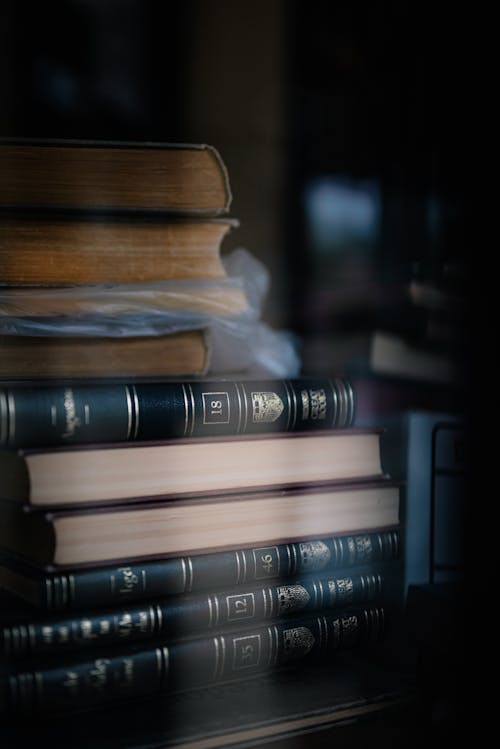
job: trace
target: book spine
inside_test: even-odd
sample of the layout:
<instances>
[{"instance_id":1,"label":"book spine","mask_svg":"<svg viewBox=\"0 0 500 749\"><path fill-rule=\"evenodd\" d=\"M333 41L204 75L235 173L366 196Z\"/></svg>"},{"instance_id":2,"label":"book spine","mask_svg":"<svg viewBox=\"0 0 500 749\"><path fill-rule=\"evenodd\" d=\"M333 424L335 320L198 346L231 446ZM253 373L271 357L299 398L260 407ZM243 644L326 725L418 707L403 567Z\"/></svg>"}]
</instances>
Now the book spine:
<instances>
[{"instance_id":1,"label":"book spine","mask_svg":"<svg viewBox=\"0 0 500 749\"><path fill-rule=\"evenodd\" d=\"M246 679L253 675L287 665L327 656L337 651L380 640L384 627L384 611L381 606L288 620L253 628L219 632L215 636L161 643L140 651L135 650L115 651L85 660L80 658L37 670L19 671L2 676L3 707L7 714L41 712L45 714L85 709L114 702L178 691L238 679Z\"/></svg>"},{"instance_id":2,"label":"book spine","mask_svg":"<svg viewBox=\"0 0 500 749\"><path fill-rule=\"evenodd\" d=\"M273 579L319 573L362 565L374 565L398 558L400 553L400 535L398 530L347 535L276 545L211 553L139 563L78 570L45 576L40 583L40 595L41 607L51 611L75 610L88 607L111 606L163 596L227 588Z\"/></svg>"},{"instance_id":3,"label":"book spine","mask_svg":"<svg viewBox=\"0 0 500 749\"><path fill-rule=\"evenodd\" d=\"M266 586L206 594L175 596L166 601L153 601L146 604L116 611L96 610L74 618L28 621L2 627L0 631L0 651L6 659L19 659L23 657L76 650L148 639L158 636L178 638L200 630L210 630L277 619L296 614L333 608L342 608L371 601L382 594L383 579L380 573L330 578L313 578L271 586Z\"/></svg>"},{"instance_id":4,"label":"book spine","mask_svg":"<svg viewBox=\"0 0 500 749\"><path fill-rule=\"evenodd\" d=\"M162 439L326 429L352 427L355 414L355 394L349 382L340 378L328 379L300 379L255 381L173 382L137 384L49 386L39 387L19 386L0 389L0 444L9 448L104 442L138 441Z\"/></svg>"}]
</instances>

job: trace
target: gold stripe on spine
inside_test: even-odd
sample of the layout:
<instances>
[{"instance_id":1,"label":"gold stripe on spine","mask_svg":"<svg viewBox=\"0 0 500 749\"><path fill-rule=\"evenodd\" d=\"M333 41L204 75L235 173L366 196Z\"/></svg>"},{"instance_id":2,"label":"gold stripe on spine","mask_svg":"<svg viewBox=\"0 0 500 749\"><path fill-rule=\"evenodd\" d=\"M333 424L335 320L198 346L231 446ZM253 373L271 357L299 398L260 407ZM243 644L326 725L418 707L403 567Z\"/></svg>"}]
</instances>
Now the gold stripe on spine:
<instances>
[{"instance_id":1,"label":"gold stripe on spine","mask_svg":"<svg viewBox=\"0 0 500 749\"><path fill-rule=\"evenodd\" d=\"M340 428L344 428L346 423L346 397L345 392L341 378L336 378L335 383L337 388L338 398L338 417L337 426Z\"/></svg>"},{"instance_id":2,"label":"gold stripe on spine","mask_svg":"<svg viewBox=\"0 0 500 749\"><path fill-rule=\"evenodd\" d=\"M193 565L191 557L187 557L188 573L188 580L187 591L191 593L192 590L194 579Z\"/></svg>"},{"instance_id":3,"label":"gold stripe on spine","mask_svg":"<svg viewBox=\"0 0 500 749\"><path fill-rule=\"evenodd\" d=\"M289 431L290 427L291 413L292 407L290 395L288 382L284 381L284 385L286 393L288 409L287 412L287 420L286 424L284 428L284 431Z\"/></svg>"},{"instance_id":4,"label":"gold stripe on spine","mask_svg":"<svg viewBox=\"0 0 500 749\"><path fill-rule=\"evenodd\" d=\"M290 391L291 395L291 400L293 404L293 418L290 427L291 430L294 430L296 425L298 413L298 409L297 396L294 388L289 381L285 381L285 387Z\"/></svg>"},{"instance_id":5,"label":"gold stripe on spine","mask_svg":"<svg viewBox=\"0 0 500 749\"><path fill-rule=\"evenodd\" d=\"M384 550L382 538L382 534L381 533L377 533L377 539L379 547L380 552L380 556L383 560L384 556Z\"/></svg>"},{"instance_id":6,"label":"gold stripe on spine","mask_svg":"<svg viewBox=\"0 0 500 749\"><path fill-rule=\"evenodd\" d=\"M324 617L317 617L318 631L319 634L318 645L321 652L323 645L323 623L327 624L326 623Z\"/></svg>"},{"instance_id":7,"label":"gold stripe on spine","mask_svg":"<svg viewBox=\"0 0 500 749\"><path fill-rule=\"evenodd\" d=\"M338 399L335 387L333 381L330 379L328 379L328 383L330 386L332 394L333 405L332 410L332 417L330 426L333 427L336 425L338 414Z\"/></svg>"},{"instance_id":8,"label":"gold stripe on spine","mask_svg":"<svg viewBox=\"0 0 500 749\"><path fill-rule=\"evenodd\" d=\"M275 612L275 599L273 594L275 590L271 589L273 588L268 588L267 590L268 592L270 605L269 618L274 618L272 617L276 615Z\"/></svg>"},{"instance_id":9,"label":"gold stripe on spine","mask_svg":"<svg viewBox=\"0 0 500 749\"><path fill-rule=\"evenodd\" d=\"M182 588L183 592L186 592L187 588L186 586L187 584L186 562L184 558L181 558L180 561L181 570L182 574Z\"/></svg>"},{"instance_id":10,"label":"gold stripe on spine","mask_svg":"<svg viewBox=\"0 0 500 749\"><path fill-rule=\"evenodd\" d=\"M236 569L236 574L237 572L236 579L236 584L240 584L241 566L238 551L235 551Z\"/></svg>"},{"instance_id":11,"label":"gold stripe on spine","mask_svg":"<svg viewBox=\"0 0 500 749\"><path fill-rule=\"evenodd\" d=\"M295 544L286 544L286 550L288 565L287 575L295 574L296 570L297 559L297 555L296 551ZM279 566L280 559L279 550L277 554L278 566L277 575L280 571ZM292 560L292 556L295 558Z\"/></svg>"},{"instance_id":12,"label":"gold stripe on spine","mask_svg":"<svg viewBox=\"0 0 500 749\"><path fill-rule=\"evenodd\" d=\"M68 576L69 588L69 601L72 603L76 602L75 601L75 579L73 574L69 574Z\"/></svg>"},{"instance_id":13,"label":"gold stripe on spine","mask_svg":"<svg viewBox=\"0 0 500 749\"><path fill-rule=\"evenodd\" d=\"M393 535L394 539L395 551L395 558L399 557L400 550L399 545L399 535L398 531L394 531Z\"/></svg>"},{"instance_id":14,"label":"gold stripe on spine","mask_svg":"<svg viewBox=\"0 0 500 749\"><path fill-rule=\"evenodd\" d=\"M349 414L349 421L347 425L349 427L353 425L355 420L356 410L356 396L353 388L350 382L347 380L346 385L348 391L349 403L350 407Z\"/></svg>"},{"instance_id":15,"label":"gold stripe on spine","mask_svg":"<svg viewBox=\"0 0 500 749\"><path fill-rule=\"evenodd\" d=\"M316 584L313 580L312 582L312 586L314 593L314 606L316 609L319 605L319 603L318 590Z\"/></svg>"},{"instance_id":16,"label":"gold stripe on spine","mask_svg":"<svg viewBox=\"0 0 500 749\"><path fill-rule=\"evenodd\" d=\"M266 588L263 588L261 592L262 593L263 607L263 617L264 619L268 618L267 615L267 601Z\"/></svg>"},{"instance_id":17,"label":"gold stripe on spine","mask_svg":"<svg viewBox=\"0 0 500 749\"><path fill-rule=\"evenodd\" d=\"M320 596L321 600L320 605L322 607L324 607L324 589L321 580L318 581L318 585L320 592Z\"/></svg>"},{"instance_id":18,"label":"gold stripe on spine","mask_svg":"<svg viewBox=\"0 0 500 749\"><path fill-rule=\"evenodd\" d=\"M212 681L215 681L217 677L218 671L220 654L219 653L220 648L219 644L218 637L213 637L214 653L214 667L212 677Z\"/></svg>"},{"instance_id":19,"label":"gold stripe on spine","mask_svg":"<svg viewBox=\"0 0 500 749\"><path fill-rule=\"evenodd\" d=\"M163 681L163 662L162 649L156 647L155 652L157 664L157 669L158 677L161 684Z\"/></svg>"},{"instance_id":20,"label":"gold stripe on spine","mask_svg":"<svg viewBox=\"0 0 500 749\"><path fill-rule=\"evenodd\" d=\"M7 401L5 393L3 390L0 390L0 445L8 445L8 430L7 407Z\"/></svg>"},{"instance_id":21,"label":"gold stripe on spine","mask_svg":"<svg viewBox=\"0 0 500 749\"><path fill-rule=\"evenodd\" d=\"M215 612L215 624L217 625L219 624L220 616L220 612L218 596L215 593L213 597L214 602Z\"/></svg>"},{"instance_id":22,"label":"gold stripe on spine","mask_svg":"<svg viewBox=\"0 0 500 749\"><path fill-rule=\"evenodd\" d=\"M224 636L221 636L222 656L221 660L220 677L222 677L225 668L226 650L226 644Z\"/></svg>"},{"instance_id":23,"label":"gold stripe on spine","mask_svg":"<svg viewBox=\"0 0 500 749\"><path fill-rule=\"evenodd\" d=\"M242 389L243 395L244 407L243 411L244 419L243 433L246 433L247 430L248 414L249 409L248 404L247 392L245 387L243 383L242 384Z\"/></svg>"},{"instance_id":24,"label":"gold stripe on spine","mask_svg":"<svg viewBox=\"0 0 500 749\"><path fill-rule=\"evenodd\" d=\"M162 646L162 659L163 663L162 680L162 686L166 685L169 677L170 663L169 648L166 646Z\"/></svg>"},{"instance_id":25,"label":"gold stripe on spine","mask_svg":"<svg viewBox=\"0 0 500 749\"><path fill-rule=\"evenodd\" d=\"M186 436L188 427L188 423L189 419L188 420L189 412L189 404L188 400L185 386L182 384L181 386L183 395L185 412L184 427L184 435L182 436Z\"/></svg>"},{"instance_id":26,"label":"gold stripe on spine","mask_svg":"<svg viewBox=\"0 0 500 749\"><path fill-rule=\"evenodd\" d=\"M245 551L242 551L243 571L243 575L242 582L246 582L247 578L247 563Z\"/></svg>"},{"instance_id":27,"label":"gold stripe on spine","mask_svg":"<svg viewBox=\"0 0 500 749\"><path fill-rule=\"evenodd\" d=\"M13 443L15 439L15 428L16 424L15 411L15 399L13 393L7 390L8 417L9 433L8 437L9 443Z\"/></svg>"},{"instance_id":28,"label":"gold stripe on spine","mask_svg":"<svg viewBox=\"0 0 500 749\"><path fill-rule=\"evenodd\" d=\"M133 396L133 401L135 416L134 439L136 439L138 434L140 418L139 403L136 388L133 384L132 386Z\"/></svg>"},{"instance_id":29,"label":"gold stripe on spine","mask_svg":"<svg viewBox=\"0 0 500 749\"><path fill-rule=\"evenodd\" d=\"M239 383L235 382L234 387L236 392L238 407L238 415L236 429L236 434L240 433L241 429L242 413L242 401L241 394L239 388Z\"/></svg>"},{"instance_id":30,"label":"gold stripe on spine","mask_svg":"<svg viewBox=\"0 0 500 749\"><path fill-rule=\"evenodd\" d=\"M195 422L195 401L193 392L192 387L191 385L188 385L190 401L191 409L191 424L189 432L190 436L192 436L194 430Z\"/></svg>"},{"instance_id":31,"label":"gold stripe on spine","mask_svg":"<svg viewBox=\"0 0 500 749\"><path fill-rule=\"evenodd\" d=\"M131 435L133 414L132 409L132 401L129 388L128 386L125 386L125 391L127 407L127 429L126 440L130 439Z\"/></svg>"},{"instance_id":32,"label":"gold stripe on spine","mask_svg":"<svg viewBox=\"0 0 500 749\"><path fill-rule=\"evenodd\" d=\"M161 632L163 627L163 616L161 606L157 603L154 609L153 606L150 606L150 612L151 630L150 630L152 634L157 634Z\"/></svg>"},{"instance_id":33,"label":"gold stripe on spine","mask_svg":"<svg viewBox=\"0 0 500 749\"><path fill-rule=\"evenodd\" d=\"M339 566L339 556L337 539L333 537L331 539L334 557L334 566L337 567Z\"/></svg>"},{"instance_id":34,"label":"gold stripe on spine","mask_svg":"<svg viewBox=\"0 0 500 749\"><path fill-rule=\"evenodd\" d=\"M360 582L362 595L360 599L365 600L367 596L365 585L365 579L366 579L364 575L360 575Z\"/></svg>"},{"instance_id":35,"label":"gold stripe on spine","mask_svg":"<svg viewBox=\"0 0 500 749\"><path fill-rule=\"evenodd\" d=\"M14 653L18 653L20 648L20 635L19 630L17 626L13 626L12 628L11 626L12 646L12 650Z\"/></svg>"},{"instance_id":36,"label":"gold stripe on spine","mask_svg":"<svg viewBox=\"0 0 500 749\"><path fill-rule=\"evenodd\" d=\"M209 628L213 628L213 608L211 598L209 594L207 596L208 611L209 617L209 625L208 623Z\"/></svg>"}]
</instances>

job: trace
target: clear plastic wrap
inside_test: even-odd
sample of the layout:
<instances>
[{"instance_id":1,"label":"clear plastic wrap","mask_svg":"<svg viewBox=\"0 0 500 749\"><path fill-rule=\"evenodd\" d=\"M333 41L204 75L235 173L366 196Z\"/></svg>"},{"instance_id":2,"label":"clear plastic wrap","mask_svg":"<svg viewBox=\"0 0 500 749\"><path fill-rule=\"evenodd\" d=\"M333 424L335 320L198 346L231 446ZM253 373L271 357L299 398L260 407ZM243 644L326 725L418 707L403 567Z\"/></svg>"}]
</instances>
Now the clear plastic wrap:
<instances>
[{"instance_id":1,"label":"clear plastic wrap","mask_svg":"<svg viewBox=\"0 0 500 749\"><path fill-rule=\"evenodd\" d=\"M212 336L211 373L246 370L275 377L290 377L298 374L300 367L297 342L291 332L274 330L260 319L263 301L270 288L269 273L263 264L244 248L238 248L224 258L228 278L216 279L182 280L133 284L98 284L85 286L12 288L0 286L0 335L36 336L101 336L105 337L154 336L201 328L209 328Z\"/></svg>"}]
</instances>

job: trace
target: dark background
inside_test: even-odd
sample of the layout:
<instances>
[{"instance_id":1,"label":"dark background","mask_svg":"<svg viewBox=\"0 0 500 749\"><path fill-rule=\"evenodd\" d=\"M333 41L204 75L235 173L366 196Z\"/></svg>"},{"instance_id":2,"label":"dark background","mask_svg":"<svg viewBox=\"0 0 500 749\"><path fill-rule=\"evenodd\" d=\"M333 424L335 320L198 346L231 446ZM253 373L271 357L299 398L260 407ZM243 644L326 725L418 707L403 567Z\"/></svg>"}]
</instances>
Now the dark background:
<instances>
[{"instance_id":1,"label":"dark background","mask_svg":"<svg viewBox=\"0 0 500 749\"><path fill-rule=\"evenodd\" d=\"M466 123L471 83L469 51L466 41L467 17L447 3L407 2L382 3L263 0L252 2L185 0L179 3L150 0L57 0L48 3L20 2L1 3L1 89L0 135L208 142L218 147L229 168L234 196L232 212L242 223L233 243L244 246L262 260L271 272L272 288L264 313L271 323L303 331L310 321L302 307L315 297L318 285L335 285L337 265L318 253L308 234L304 194L313 178L326 176L377 186L379 220L367 257L362 258L364 273L405 276L412 272L433 279L463 280L466 167Z\"/></svg>"}]
</instances>

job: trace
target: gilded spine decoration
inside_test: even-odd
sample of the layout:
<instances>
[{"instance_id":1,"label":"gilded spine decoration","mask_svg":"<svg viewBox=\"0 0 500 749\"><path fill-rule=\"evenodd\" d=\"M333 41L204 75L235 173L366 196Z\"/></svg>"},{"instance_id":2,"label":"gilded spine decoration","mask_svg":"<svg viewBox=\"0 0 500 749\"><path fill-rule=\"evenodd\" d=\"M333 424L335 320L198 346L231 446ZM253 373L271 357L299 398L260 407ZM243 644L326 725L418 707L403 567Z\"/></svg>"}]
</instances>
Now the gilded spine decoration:
<instances>
[{"instance_id":1,"label":"gilded spine decoration","mask_svg":"<svg viewBox=\"0 0 500 749\"><path fill-rule=\"evenodd\" d=\"M50 386L32 387L21 385L0 389L0 444L9 448L104 442L114 442L260 433L279 431L297 431L351 427L355 414L355 395L351 384L343 378L321 379L289 379L289 380L180 382Z\"/></svg>"}]
</instances>

